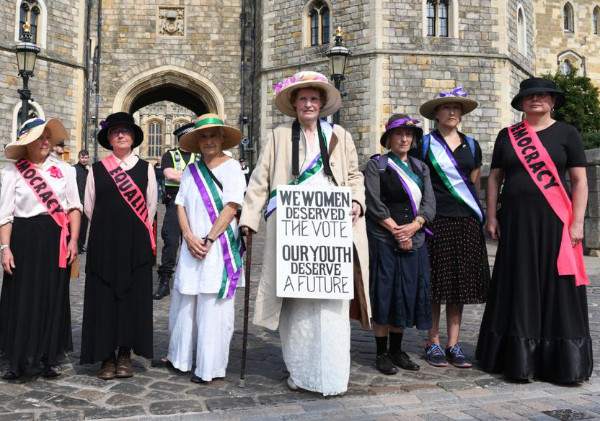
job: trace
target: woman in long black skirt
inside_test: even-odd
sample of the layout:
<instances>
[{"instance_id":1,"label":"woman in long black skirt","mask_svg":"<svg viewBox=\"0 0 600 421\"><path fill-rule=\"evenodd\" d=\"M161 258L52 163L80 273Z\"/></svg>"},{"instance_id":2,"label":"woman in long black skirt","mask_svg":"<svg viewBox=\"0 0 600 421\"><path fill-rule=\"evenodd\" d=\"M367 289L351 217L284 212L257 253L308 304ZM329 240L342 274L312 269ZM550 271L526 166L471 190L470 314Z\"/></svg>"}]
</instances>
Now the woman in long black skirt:
<instances>
[{"instance_id":1,"label":"woman in long black skirt","mask_svg":"<svg viewBox=\"0 0 600 421\"><path fill-rule=\"evenodd\" d=\"M108 116L97 136L99 144L114 153L93 165L88 178L85 195L85 211L91 222L88 244L82 335L81 364L103 361L97 377L106 380L133 376L131 352L149 359L153 357L152 288L153 234L152 226L157 200L157 190L154 169L145 161L133 155L133 149L143 142L143 133L130 114L120 112Z\"/></svg>"},{"instance_id":2,"label":"woman in long black skirt","mask_svg":"<svg viewBox=\"0 0 600 421\"><path fill-rule=\"evenodd\" d=\"M551 110L561 106L566 99L551 80L533 78L523 81L519 92L512 102L514 108L525 113L525 120L499 133L495 144L487 190L488 230L492 237L499 240L489 296L481 326L476 355L482 368L490 373L502 373L509 377L522 380L539 379L562 383L577 383L588 379L592 372L593 362L586 293L587 276L584 269L582 251L583 223L587 200L586 158L580 136L574 127L551 118ZM566 227L555 210L564 210L570 224ZM564 176L568 169L572 188L570 192ZM500 206L497 212L499 186L503 183ZM563 195L546 197L555 189ZM568 264L562 266L562 259L569 255ZM549 173L553 166L555 174Z\"/></svg>"},{"instance_id":3,"label":"woman in long black skirt","mask_svg":"<svg viewBox=\"0 0 600 421\"><path fill-rule=\"evenodd\" d=\"M79 199L74 168L62 161L49 156L51 146L65 140L68 136L62 123L54 118L48 121L36 118L26 121L21 128L18 140L8 145L5 150L6 158L19 160L5 167L2 172L2 188L0 203L0 247L4 272L0 304L0 349L9 363L9 367L2 375L3 380L17 379L25 369L43 367L42 376L49 378L62 374L59 361L72 347L69 289L70 265L78 255L77 243L82 206Z\"/></svg>"},{"instance_id":4,"label":"woman in long black skirt","mask_svg":"<svg viewBox=\"0 0 600 421\"><path fill-rule=\"evenodd\" d=\"M419 122L402 113L390 117L380 141L382 146L391 150L388 154L376 157L368 162L365 170L366 210L370 260L370 294L373 326L377 349L376 366L379 371L387 375L397 373L397 366L407 370L416 371L420 368L402 349L403 329L413 327L423 330L431 329L431 304L429 294L429 262L423 226L435 216L435 201L427 166L417 159L408 156L409 149L422 135L422 129L416 126Z\"/></svg>"}]
</instances>

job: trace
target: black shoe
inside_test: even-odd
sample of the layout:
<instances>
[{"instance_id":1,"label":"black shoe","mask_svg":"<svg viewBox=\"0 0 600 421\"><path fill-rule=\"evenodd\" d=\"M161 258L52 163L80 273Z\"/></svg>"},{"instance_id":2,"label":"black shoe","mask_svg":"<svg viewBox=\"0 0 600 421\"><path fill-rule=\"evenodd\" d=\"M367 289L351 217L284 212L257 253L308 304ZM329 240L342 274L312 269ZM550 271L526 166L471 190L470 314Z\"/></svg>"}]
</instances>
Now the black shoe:
<instances>
[{"instance_id":1,"label":"black shoe","mask_svg":"<svg viewBox=\"0 0 600 421\"><path fill-rule=\"evenodd\" d=\"M87 248L84 246L78 248L80 249L78 250L79 254L83 254L83 253L87 252Z\"/></svg>"},{"instance_id":2,"label":"black shoe","mask_svg":"<svg viewBox=\"0 0 600 421\"><path fill-rule=\"evenodd\" d=\"M398 370L394 364L392 358L389 353L385 353L385 354L377 356L376 361L376 366L377 370L383 374L388 375L397 374Z\"/></svg>"},{"instance_id":3,"label":"black shoe","mask_svg":"<svg viewBox=\"0 0 600 421\"><path fill-rule=\"evenodd\" d=\"M407 353L402 351L399 351L392 356L393 363L397 366L405 370L414 371L418 371L420 368L420 366L412 361Z\"/></svg>"},{"instance_id":4,"label":"black shoe","mask_svg":"<svg viewBox=\"0 0 600 421\"><path fill-rule=\"evenodd\" d=\"M199 377L194 374L191 375L190 381L197 384L204 384L208 383L208 382Z\"/></svg>"},{"instance_id":5,"label":"black shoe","mask_svg":"<svg viewBox=\"0 0 600 421\"><path fill-rule=\"evenodd\" d=\"M156 291L153 296L154 301L155 300L160 300L169 295L170 293L169 282L164 282L161 280Z\"/></svg>"},{"instance_id":6,"label":"black shoe","mask_svg":"<svg viewBox=\"0 0 600 421\"><path fill-rule=\"evenodd\" d=\"M5 370L5 371L2 375L2 379L5 380L14 380L20 377L20 370L11 368L9 368Z\"/></svg>"}]
</instances>

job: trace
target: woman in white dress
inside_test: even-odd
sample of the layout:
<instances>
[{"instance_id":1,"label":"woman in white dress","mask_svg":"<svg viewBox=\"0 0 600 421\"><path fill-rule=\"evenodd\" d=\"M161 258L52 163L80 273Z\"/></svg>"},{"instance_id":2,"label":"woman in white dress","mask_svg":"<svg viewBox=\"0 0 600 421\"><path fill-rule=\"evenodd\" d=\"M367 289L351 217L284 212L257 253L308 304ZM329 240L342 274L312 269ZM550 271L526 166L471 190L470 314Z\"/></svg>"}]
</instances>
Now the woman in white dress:
<instances>
[{"instance_id":1,"label":"woman in white dress","mask_svg":"<svg viewBox=\"0 0 600 421\"><path fill-rule=\"evenodd\" d=\"M245 177L237 161L225 154L224 150L234 147L241 141L241 133L234 128L225 125L221 118L214 114L206 114L199 117L194 130L179 138L180 146L187 151L202 154L202 160L186 167L175 202L178 207L178 216L184 242L175 276L169 321L170 339L167 359L174 367L184 372L191 371L193 364L193 352L196 347L196 368L190 380L195 383L206 382L225 376L234 324L234 299L235 289L244 283L238 230L235 215L243 200L246 187Z\"/></svg>"},{"instance_id":2,"label":"woman in white dress","mask_svg":"<svg viewBox=\"0 0 600 421\"><path fill-rule=\"evenodd\" d=\"M240 223L244 229L257 231L263 208L272 192L279 185L292 183L316 186L350 186L352 195L353 236L355 248L354 303L346 300L280 298L276 296L276 211L271 200L267 208L266 237L262 271L254 314L254 324L280 331L284 361L290 374L287 380L288 387L294 391L300 388L328 395L339 395L347 390L350 366L350 331L349 316L361 320L363 327L368 328L370 311L368 299L368 257L364 219L365 201L363 178L358 166L356 150L350 134L339 126L334 126L321 119L336 112L341 106L340 92L329 84L326 77L316 72L303 71L275 86L275 104L280 111L297 120L279 126L270 132L259 159L250 179Z\"/></svg>"}]
</instances>

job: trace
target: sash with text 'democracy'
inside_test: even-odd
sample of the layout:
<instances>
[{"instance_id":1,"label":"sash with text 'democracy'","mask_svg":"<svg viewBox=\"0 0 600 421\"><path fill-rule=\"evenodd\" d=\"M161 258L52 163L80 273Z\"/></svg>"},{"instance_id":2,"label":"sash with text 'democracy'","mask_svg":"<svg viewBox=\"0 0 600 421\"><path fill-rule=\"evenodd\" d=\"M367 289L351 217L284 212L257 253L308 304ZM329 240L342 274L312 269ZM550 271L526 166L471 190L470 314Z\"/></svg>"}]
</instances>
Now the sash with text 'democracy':
<instances>
[{"instance_id":1,"label":"sash with text 'democracy'","mask_svg":"<svg viewBox=\"0 0 600 421\"><path fill-rule=\"evenodd\" d=\"M563 224L563 230L557 262L557 267L559 276L574 275L576 286L588 285L589 281L584 264L582 242L578 243L575 247L572 246L569 231L573 216L571 201L561 182L556 166L534 130L527 121L524 120L508 128L510 141L520 161L533 181Z\"/></svg>"},{"instance_id":2,"label":"sash with text 'democracy'","mask_svg":"<svg viewBox=\"0 0 600 421\"><path fill-rule=\"evenodd\" d=\"M425 136L429 136L430 142L430 147L428 151L428 156L434 168L446 187L454 198L460 203L464 204L479 220L483 225L484 219L484 213L477 194L467 179L467 177L460 168L452 153L444 141L438 138L435 132Z\"/></svg>"},{"instance_id":3,"label":"sash with text 'democracy'","mask_svg":"<svg viewBox=\"0 0 600 421\"><path fill-rule=\"evenodd\" d=\"M17 170L31 189L36 197L44 206L47 210L49 214L61 229L59 256L59 268L67 268L67 256L68 252L67 243L67 239L69 232L69 217L61 205L58 197L46 181L42 175L30 161L22 157L14 164Z\"/></svg>"},{"instance_id":4,"label":"sash with text 'democracy'","mask_svg":"<svg viewBox=\"0 0 600 421\"><path fill-rule=\"evenodd\" d=\"M223 272L221 286L218 295L218 299L230 298L234 295L237 283L242 273L242 260L243 250L238 234L237 238L234 232L234 219L220 235L217 240L222 248L225 266ZM219 187L211 176L210 171L203 161L199 161L188 165L189 170L200 193L202 200L205 205L211 221L213 225L224 208Z\"/></svg>"},{"instance_id":5,"label":"sash with text 'democracy'","mask_svg":"<svg viewBox=\"0 0 600 421\"><path fill-rule=\"evenodd\" d=\"M146 203L145 196L126 171L121 168L117 159L113 154L101 160L101 161L108 173L115 183L119 192L124 200L131 208L147 229L149 234L153 253L156 254L156 244L153 232L152 222L148 220L148 211Z\"/></svg>"},{"instance_id":6,"label":"sash with text 'democracy'","mask_svg":"<svg viewBox=\"0 0 600 421\"><path fill-rule=\"evenodd\" d=\"M323 170L323 161L320 151L299 176L287 185L297 185L301 184L319 172ZM325 150L327 150L331 140L333 132L333 126L324 120L320 120L320 124L325 144ZM277 189L273 189L270 193L268 203L264 214L265 220L275 211L277 204Z\"/></svg>"}]
</instances>

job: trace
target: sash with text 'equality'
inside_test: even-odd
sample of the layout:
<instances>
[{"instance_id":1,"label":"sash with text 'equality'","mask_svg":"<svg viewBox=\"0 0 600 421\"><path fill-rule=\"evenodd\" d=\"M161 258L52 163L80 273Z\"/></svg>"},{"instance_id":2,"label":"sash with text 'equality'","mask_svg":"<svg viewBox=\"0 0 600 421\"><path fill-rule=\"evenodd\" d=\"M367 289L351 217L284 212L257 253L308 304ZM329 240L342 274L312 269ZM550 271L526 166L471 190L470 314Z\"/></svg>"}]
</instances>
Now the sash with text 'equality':
<instances>
[{"instance_id":1,"label":"sash with text 'equality'","mask_svg":"<svg viewBox=\"0 0 600 421\"><path fill-rule=\"evenodd\" d=\"M574 275L576 286L588 285L589 281L584 264L582 242L578 243L575 247L572 246L569 231L573 215L571 201L561 182L556 166L534 130L525 120L510 127L508 131L512 145L520 161L535 184L543 194L546 200L563 224L563 230L557 262L559 276Z\"/></svg>"},{"instance_id":2,"label":"sash with text 'equality'","mask_svg":"<svg viewBox=\"0 0 600 421\"><path fill-rule=\"evenodd\" d=\"M321 153L319 152L302 173L298 177L287 185L297 185L301 184L316 174L323 169L323 163ZM324 120L320 120L321 127L325 143L325 148L327 151L333 132L333 128L329 123ZM264 216L266 220L276 208L277 202L277 189L275 189L270 192L269 199Z\"/></svg>"},{"instance_id":3,"label":"sash with text 'equality'","mask_svg":"<svg viewBox=\"0 0 600 421\"><path fill-rule=\"evenodd\" d=\"M59 268L67 268L67 256L68 252L67 245L67 239L69 231L69 217L61 205L58 197L46 181L42 175L30 161L22 157L14 164L19 173L32 190L37 199L43 204L52 218L61 229L59 252Z\"/></svg>"},{"instance_id":4,"label":"sash with text 'equality'","mask_svg":"<svg viewBox=\"0 0 600 421\"><path fill-rule=\"evenodd\" d=\"M237 284L242 272L242 259L243 251L239 238L237 240L233 230L234 222L232 221L218 239L223 251L223 257L225 265L222 278L221 287L218 294L218 299L229 298L233 297ZM205 205L211 221L214 224L224 207L221 197L220 190L211 176L207 167L203 161L188 165L189 169L203 201Z\"/></svg>"},{"instance_id":5,"label":"sash with text 'equality'","mask_svg":"<svg viewBox=\"0 0 600 421\"><path fill-rule=\"evenodd\" d=\"M409 198L414 217L416 217L420 204L424 187L423 182L413 170L406 164L399 159L393 152L388 153L387 166L391 168L397 175L401 183ZM430 236L434 235L431 231L424 227L423 226L423 231ZM373 159L379 161L381 157L378 156Z\"/></svg>"},{"instance_id":6,"label":"sash with text 'equality'","mask_svg":"<svg viewBox=\"0 0 600 421\"><path fill-rule=\"evenodd\" d=\"M484 221L484 213L478 198L477 194L467 179L467 177L460 168L452 153L444 141L438 138L434 132L426 136L430 136L430 147L428 152L428 156L438 174L446 187L455 199L466 206L478 219L482 224Z\"/></svg>"},{"instance_id":7,"label":"sash with text 'equality'","mask_svg":"<svg viewBox=\"0 0 600 421\"><path fill-rule=\"evenodd\" d=\"M108 173L115 183L119 192L125 201L131 208L147 229L149 234L153 253L156 254L156 244L153 232L152 222L148 220L149 215L144 195L127 172L120 167L117 159L113 154L101 160L101 161Z\"/></svg>"}]
</instances>

